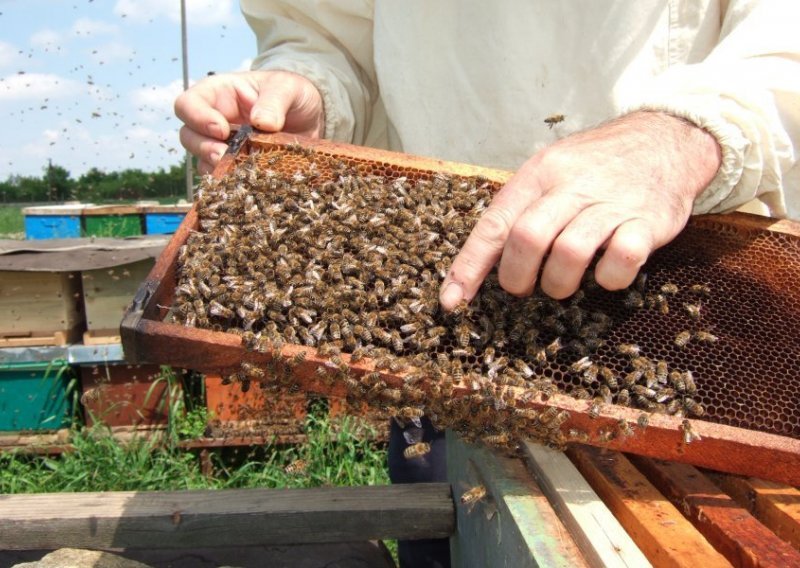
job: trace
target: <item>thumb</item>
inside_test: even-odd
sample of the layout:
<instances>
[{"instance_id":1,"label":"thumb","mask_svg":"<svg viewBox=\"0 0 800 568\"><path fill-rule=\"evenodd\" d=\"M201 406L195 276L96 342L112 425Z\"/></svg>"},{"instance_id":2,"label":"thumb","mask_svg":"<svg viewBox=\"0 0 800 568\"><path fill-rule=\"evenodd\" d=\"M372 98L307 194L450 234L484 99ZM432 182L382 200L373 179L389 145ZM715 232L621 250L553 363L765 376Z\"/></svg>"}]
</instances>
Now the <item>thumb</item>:
<instances>
[{"instance_id":1,"label":"thumb","mask_svg":"<svg viewBox=\"0 0 800 568\"><path fill-rule=\"evenodd\" d=\"M255 128L269 132L278 132L283 130L285 123L288 110L293 102L275 91L261 92L252 108L250 115L250 122Z\"/></svg>"}]
</instances>

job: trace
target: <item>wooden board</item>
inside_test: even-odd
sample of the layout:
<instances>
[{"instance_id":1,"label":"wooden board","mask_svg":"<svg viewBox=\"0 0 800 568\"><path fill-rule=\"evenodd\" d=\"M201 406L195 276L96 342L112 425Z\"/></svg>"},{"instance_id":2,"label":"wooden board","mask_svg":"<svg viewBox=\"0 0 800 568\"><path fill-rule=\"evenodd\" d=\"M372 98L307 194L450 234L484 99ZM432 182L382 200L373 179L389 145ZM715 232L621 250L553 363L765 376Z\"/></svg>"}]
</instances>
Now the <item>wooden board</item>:
<instances>
[{"instance_id":1,"label":"wooden board","mask_svg":"<svg viewBox=\"0 0 800 568\"><path fill-rule=\"evenodd\" d=\"M698 470L685 464L672 463L632 456L631 460L666 497L681 510L714 547L736 566L751 567L778 566L800 566L800 553L758 521Z\"/></svg>"},{"instance_id":2,"label":"wooden board","mask_svg":"<svg viewBox=\"0 0 800 568\"><path fill-rule=\"evenodd\" d=\"M575 539L583 553L591 565L596 566L638 567L651 565L649 561L595 492L564 454L533 443L524 443L525 458L539 485Z\"/></svg>"},{"instance_id":3,"label":"wooden board","mask_svg":"<svg viewBox=\"0 0 800 568\"><path fill-rule=\"evenodd\" d=\"M451 432L447 432L448 474L457 500L469 488L482 484L487 490L487 497L471 506L458 503L458 533L451 538L451 564L460 568L506 566L517 568L534 567L552 567L577 568L587 565L574 541L521 461L503 457L482 447L466 444Z\"/></svg>"},{"instance_id":4,"label":"wooden board","mask_svg":"<svg viewBox=\"0 0 800 568\"><path fill-rule=\"evenodd\" d=\"M789 486L754 478L745 478L731 475L709 474L715 482L742 505L748 509L755 517L776 534L789 543L796 549L800 551L800 490Z\"/></svg>"},{"instance_id":5,"label":"wooden board","mask_svg":"<svg viewBox=\"0 0 800 568\"><path fill-rule=\"evenodd\" d=\"M96 331L100 335L112 335L119 336L119 326L126 309L132 301L138 287L153 267L155 260L147 258L133 263L107 268L82 271L83 297L85 306L87 329Z\"/></svg>"},{"instance_id":6,"label":"wooden board","mask_svg":"<svg viewBox=\"0 0 800 568\"><path fill-rule=\"evenodd\" d=\"M121 339L118 328L114 330L87 330L83 335L83 341L84 345L102 345L116 343L120 343Z\"/></svg>"},{"instance_id":7,"label":"wooden board","mask_svg":"<svg viewBox=\"0 0 800 568\"><path fill-rule=\"evenodd\" d=\"M659 567L696 567L711 568L731 565L692 525L623 455L617 452L607 452L586 446L574 446L567 452L578 468L654 566Z\"/></svg>"},{"instance_id":8,"label":"wooden board","mask_svg":"<svg viewBox=\"0 0 800 568\"><path fill-rule=\"evenodd\" d=\"M75 332L84 326L84 320L81 302L81 283L77 273L18 271L0 271L0 314L4 314L0 321L0 335L3 346L58 345L58 341L69 341L73 339Z\"/></svg>"},{"instance_id":9,"label":"wooden board","mask_svg":"<svg viewBox=\"0 0 800 568\"><path fill-rule=\"evenodd\" d=\"M42 549L68 547L99 549L106 548L173 548L196 547L199 542L208 547L358 541L380 539L446 538L455 530L454 508L449 485L441 483L408 485L299 489L255 489L136 492L74 493L3 496L0 524L14 529L0 532L0 549Z\"/></svg>"}]
</instances>

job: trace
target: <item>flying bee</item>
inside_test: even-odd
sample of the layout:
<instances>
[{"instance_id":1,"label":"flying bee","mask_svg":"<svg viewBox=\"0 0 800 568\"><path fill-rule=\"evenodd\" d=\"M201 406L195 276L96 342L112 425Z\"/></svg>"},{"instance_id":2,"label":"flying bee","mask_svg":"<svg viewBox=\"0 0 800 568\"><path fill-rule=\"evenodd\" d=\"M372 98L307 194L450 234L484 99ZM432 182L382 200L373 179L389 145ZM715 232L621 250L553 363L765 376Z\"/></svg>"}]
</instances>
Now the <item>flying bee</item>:
<instances>
[{"instance_id":1,"label":"flying bee","mask_svg":"<svg viewBox=\"0 0 800 568\"><path fill-rule=\"evenodd\" d=\"M707 331L696 331L694 334L694 338L699 341L704 343L708 343L712 344L717 342L719 338L715 335Z\"/></svg>"},{"instance_id":2,"label":"flying bee","mask_svg":"<svg viewBox=\"0 0 800 568\"><path fill-rule=\"evenodd\" d=\"M405 459L412 459L422 457L429 453L431 449L430 443L425 442L418 442L409 446L404 449L403 454Z\"/></svg>"},{"instance_id":3,"label":"flying bee","mask_svg":"<svg viewBox=\"0 0 800 568\"><path fill-rule=\"evenodd\" d=\"M290 475L295 475L304 473L306 470L308 465L306 460L302 459L296 459L287 465L284 469L285 472Z\"/></svg>"},{"instance_id":4,"label":"flying bee","mask_svg":"<svg viewBox=\"0 0 800 568\"><path fill-rule=\"evenodd\" d=\"M698 441L701 440L701 436L694 431L691 425L690 420L684 419L681 424L681 428L683 432L683 441L685 444L689 444L694 441Z\"/></svg>"},{"instance_id":5,"label":"flying bee","mask_svg":"<svg viewBox=\"0 0 800 568\"><path fill-rule=\"evenodd\" d=\"M690 318L695 319L699 319L701 315L701 306L698 304L694 304L684 303L683 306Z\"/></svg>"},{"instance_id":6,"label":"flying bee","mask_svg":"<svg viewBox=\"0 0 800 568\"><path fill-rule=\"evenodd\" d=\"M471 511L475 504L486 497L487 493L486 487L482 485L478 485L466 491L461 495L460 500L461 504L468 507L468 512Z\"/></svg>"},{"instance_id":7,"label":"flying bee","mask_svg":"<svg viewBox=\"0 0 800 568\"><path fill-rule=\"evenodd\" d=\"M675 345L680 348L684 348L688 344L692 337L692 333L689 331L683 331L678 333L674 340Z\"/></svg>"},{"instance_id":8,"label":"flying bee","mask_svg":"<svg viewBox=\"0 0 800 568\"><path fill-rule=\"evenodd\" d=\"M80 399L81 404L85 405L88 403L98 401L101 397L102 389L98 387L87 389L81 396Z\"/></svg>"},{"instance_id":9,"label":"flying bee","mask_svg":"<svg viewBox=\"0 0 800 568\"><path fill-rule=\"evenodd\" d=\"M552 129L555 125L564 121L566 116L562 114L554 114L544 119L544 123L547 124L549 129Z\"/></svg>"}]
</instances>

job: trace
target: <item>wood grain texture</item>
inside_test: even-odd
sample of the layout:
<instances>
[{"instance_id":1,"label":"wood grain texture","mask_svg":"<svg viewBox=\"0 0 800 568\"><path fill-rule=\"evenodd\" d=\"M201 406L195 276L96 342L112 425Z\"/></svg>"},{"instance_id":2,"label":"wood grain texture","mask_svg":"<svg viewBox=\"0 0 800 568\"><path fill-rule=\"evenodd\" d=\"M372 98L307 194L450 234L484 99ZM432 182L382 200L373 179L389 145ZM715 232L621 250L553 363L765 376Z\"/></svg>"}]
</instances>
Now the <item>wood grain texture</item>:
<instances>
[{"instance_id":1,"label":"wood grain texture","mask_svg":"<svg viewBox=\"0 0 800 568\"><path fill-rule=\"evenodd\" d=\"M594 566L621 567L631 567L650 566L650 562L582 475L563 453L548 449L538 444L526 443L523 448L526 460L539 485L567 527L590 564Z\"/></svg>"},{"instance_id":2,"label":"wood grain texture","mask_svg":"<svg viewBox=\"0 0 800 568\"><path fill-rule=\"evenodd\" d=\"M726 557L734 566L753 567L780 566L800 566L800 553L766 527L694 467L683 464L672 463L632 456L631 460L668 499L681 510L714 547Z\"/></svg>"},{"instance_id":3,"label":"wood grain texture","mask_svg":"<svg viewBox=\"0 0 800 568\"><path fill-rule=\"evenodd\" d=\"M735 499L767 527L780 537L791 544L795 549L800 550L800 489L760 479L709 473L716 484L722 488Z\"/></svg>"},{"instance_id":4,"label":"wood grain texture","mask_svg":"<svg viewBox=\"0 0 800 568\"><path fill-rule=\"evenodd\" d=\"M0 549L42 549L68 547L85 548L171 548L205 546L235 546L358 541L389 538L408 539L449 537L455 529L454 507L449 485L442 483L388 486L297 489L244 489L211 491L121 492L21 495L0 495L0 524L15 529L0 531Z\"/></svg>"},{"instance_id":5,"label":"wood grain texture","mask_svg":"<svg viewBox=\"0 0 800 568\"><path fill-rule=\"evenodd\" d=\"M595 448L575 446L567 452L578 468L655 567L696 567L711 568L731 565L653 485L619 452L603 452Z\"/></svg>"},{"instance_id":6,"label":"wood grain texture","mask_svg":"<svg viewBox=\"0 0 800 568\"><path fill-rule=\"evenodd\" d=\"M579 568L587 565L576 544L521 460L504 457L486 448L464 443L458 436L448 430L447 437L448 474L457 502L458 531L451 539L451 564L460 568L480 568L503 566L518 568L543 567ZM477 485L484 485L487 491L486 497L473 505L460 504L459 499L464 492Z\"/></svg>"}]
</instances>

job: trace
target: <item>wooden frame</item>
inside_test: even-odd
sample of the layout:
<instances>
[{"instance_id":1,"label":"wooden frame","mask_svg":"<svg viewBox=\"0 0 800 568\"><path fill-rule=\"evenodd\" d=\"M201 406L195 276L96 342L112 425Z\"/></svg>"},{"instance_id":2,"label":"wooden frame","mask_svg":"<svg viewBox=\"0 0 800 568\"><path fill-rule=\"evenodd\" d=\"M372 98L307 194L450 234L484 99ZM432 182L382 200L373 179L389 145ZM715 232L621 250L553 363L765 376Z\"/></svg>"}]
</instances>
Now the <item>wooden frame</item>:
<instances>
[{"instance_id":1,"label":"wooden frame","mask_svg":"<svg viewBox=\"0 0 800 568\"><path fill-rule=\"evenodd\" d=\"M634 436L619 436L608 442L603 434L616 429L621 421L634 425L642 411L610 405L604 406L595 418L590 417L591 401L580 401L564 395L555 395L546 400L539 396L518 405L541 410L547 407L555 407L570 412L570 418L562 427L563 433L572 427L588 433L588 443L645 456L677 461L702 467L800 485L800 440L793 438L693 419L690 426L703 440L689 444L684 442L683 419L665 415L652 415L648 428ZM236 370L243 361L264 365L270 362L272 355L247 352L237 335L183 327L163 321L171 301L176 279L176 261L179 247L198 226L197 212L194 207L188 214L137 293L132 306L122 321L121 332L126 358L136 362L156 362L208 372L226 373ZM480 175L489 180L503 183L511 174L507 172L325 141L302 140L306 147L333 155L368 160L407 170L438 171L463 176ZM344 395L342 385L328 385L315 375L315 370L325 364L314 349L288 344L281 352L281 357L292 358L302 351L305 355L303 362L294 368L295 380L307 392L334 395ZM741 214L693 219L692 223L709 223L780 232L800 237L800 225L789 221L780 221ZM266 147L296 143L299 137L282 134L249 134L242 129L231 146L231 152L224 157L214 174L221 175L233 166L235 152L253 145ZM363 360L349 366L356 377L374 371L372 362ZM382 371L382 379L390 386L399 386L403 377ZM466 388L456 388L453 396L467 396L471 391ZM343 354L342 359L349 363L349 357Z\"/></svg>"}]
</instances>

